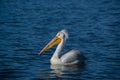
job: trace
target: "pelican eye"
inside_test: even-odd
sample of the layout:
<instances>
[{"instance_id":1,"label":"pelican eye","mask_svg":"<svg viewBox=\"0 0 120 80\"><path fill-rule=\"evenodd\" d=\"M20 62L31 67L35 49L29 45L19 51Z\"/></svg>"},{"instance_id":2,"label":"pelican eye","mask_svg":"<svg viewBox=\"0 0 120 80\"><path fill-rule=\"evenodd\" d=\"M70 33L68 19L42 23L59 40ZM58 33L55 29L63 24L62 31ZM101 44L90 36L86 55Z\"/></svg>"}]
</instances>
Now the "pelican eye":
<instances>
[{"instance_id":1,"label":"pelican eye","mask_svg":"<svg viewBox=\"0 0 120 80\"><path fill-rule=\"evenodd\" d=\"M57 37L60 37L60 34L58 34Z\"/></svg>"}]
</instances>

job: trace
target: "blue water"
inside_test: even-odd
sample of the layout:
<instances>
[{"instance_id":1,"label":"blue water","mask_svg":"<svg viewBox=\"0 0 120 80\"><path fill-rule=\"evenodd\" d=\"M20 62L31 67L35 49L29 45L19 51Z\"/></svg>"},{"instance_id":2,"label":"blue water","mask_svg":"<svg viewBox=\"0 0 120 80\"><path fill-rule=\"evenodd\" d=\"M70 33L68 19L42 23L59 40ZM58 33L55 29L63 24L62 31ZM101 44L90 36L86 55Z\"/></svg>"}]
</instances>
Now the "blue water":
<instances>
[{"instance_id":1,"label":"blue water","mask_svg":"<svg viewBox=\"0 0 120 80\"><path fill-rule=\"evenodd\" d=\"M66 79L76 80L80 79L81 80L120 80L120 0L0 0L0 80L32 80L51 79L68 80ZM65 68L66 67L61 67L58 69L54 68L54 66L51 66L49 60L53 53L56 47L51 48L51 49L42 55L38 57L38 52L55 36L57 32L62 29L67 29L69 33L69 38L66 43L63 51L70 49L77 49L81 50L86 57L87 58L85 64L77 68L73 66Z\"/></svg>"}]
</instances>

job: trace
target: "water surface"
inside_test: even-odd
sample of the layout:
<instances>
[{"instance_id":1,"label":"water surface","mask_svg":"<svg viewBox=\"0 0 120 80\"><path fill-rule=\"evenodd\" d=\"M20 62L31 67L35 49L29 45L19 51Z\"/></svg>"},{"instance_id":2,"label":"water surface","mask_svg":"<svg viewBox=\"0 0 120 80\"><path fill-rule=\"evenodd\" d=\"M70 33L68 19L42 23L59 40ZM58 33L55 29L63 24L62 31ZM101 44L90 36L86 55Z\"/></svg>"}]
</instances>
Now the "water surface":
<instances>
[{"instance_id":1,"label":"water surface","mask_svg":"<svg viewBox=\"0 0 120 80\"><path fill-rule=\"evenodd\" d=\"M95 0L58 0L60 1L52 0L0 0L0 80L28 80L51 79L69 79L76 80L74 79L89 80L119 80L120 78L120 21L120 0L99 0L101 1ZM54 47L42 55L38 57L38 52L55 36L57 32L62 29L67 29L69 33L69 38L63 50L63 52L69 49L78 49L83 52L87 59L86 64L79 67L74 66L68 67L61 67L51 66L49 60L53 53L56 47Z\"/></svg>"}]
</instances>

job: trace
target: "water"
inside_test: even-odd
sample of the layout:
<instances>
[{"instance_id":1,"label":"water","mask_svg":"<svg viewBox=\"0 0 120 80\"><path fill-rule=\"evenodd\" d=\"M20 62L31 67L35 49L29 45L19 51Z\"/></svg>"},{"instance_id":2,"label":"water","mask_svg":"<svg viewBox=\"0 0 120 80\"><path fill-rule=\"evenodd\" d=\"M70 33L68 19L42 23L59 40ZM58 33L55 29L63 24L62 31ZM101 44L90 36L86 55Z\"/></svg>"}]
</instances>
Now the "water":
<instances>
[{"instance_id":1,"label":"water","mask_svg":"<svg viewBox=\"0 0 120 80\"><path fill-rule=\"evenodd\" d=\"M120 1L118 0L89 0L0 0L0 80L28 80L51 79L65 79L63 80L69 79L76 80L74 79L89 80L120 80ZM63 50L64 51L70 49L78 49L83 52L87 59L86 64L79 67L72 66L68 67L58 66L60 67L52 66L50 65L49 60L56 47L54 47L47 52L40 56L38 56L38 53L45 45L48 42L55 36L57 32L62 29L67 29L69 33L69 38Z\"/></svg>"}]
</instances>

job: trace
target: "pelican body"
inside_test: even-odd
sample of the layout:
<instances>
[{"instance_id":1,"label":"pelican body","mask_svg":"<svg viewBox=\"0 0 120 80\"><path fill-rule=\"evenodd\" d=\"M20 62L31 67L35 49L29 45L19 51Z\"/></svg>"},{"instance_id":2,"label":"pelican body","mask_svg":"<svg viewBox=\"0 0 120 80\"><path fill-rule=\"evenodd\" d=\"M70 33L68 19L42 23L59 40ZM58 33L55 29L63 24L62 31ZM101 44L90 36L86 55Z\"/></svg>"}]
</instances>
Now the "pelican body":
<instances>
[{"instance_id":1,"label":"pelican body","mask_svg":"<svg viewBox=\"0 0 120 80\"><path fill-rule=\"evenodd\" d=\"M57 44L58 44L58 45L53 55L50 60L50 63L53 65L57 64L64 65L72 65L84 63L85 59L84 55L82 53L81 54L79 50L71 50L64 54L60 57L59 54L60 54L63 47L63 46L68 38L68 34L66 30L60 30L62 31L58 32L56 36L42 49L39 54L40 55L49 49L53 46Z\"/></svg>"}]
</instances>

